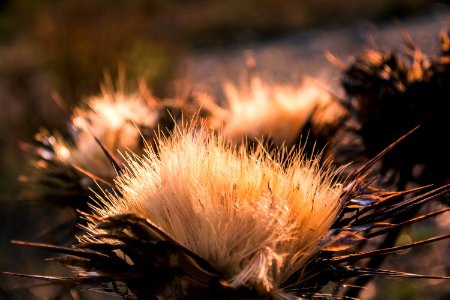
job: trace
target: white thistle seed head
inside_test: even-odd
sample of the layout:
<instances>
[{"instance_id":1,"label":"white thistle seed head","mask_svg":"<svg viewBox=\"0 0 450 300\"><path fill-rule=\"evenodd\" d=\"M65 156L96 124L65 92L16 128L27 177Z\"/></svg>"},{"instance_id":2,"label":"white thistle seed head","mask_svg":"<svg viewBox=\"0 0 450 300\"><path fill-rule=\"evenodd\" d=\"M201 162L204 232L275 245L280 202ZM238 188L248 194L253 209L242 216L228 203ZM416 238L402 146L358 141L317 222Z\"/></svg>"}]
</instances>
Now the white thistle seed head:
<instances>
[{"instance_id":1,"label":"white thistle seed head","mask_svg":"<svg viewBox=\"0 0 450 300\"><path fill-rule=\"evenodd\" d=\"M238 152L222 139L204 129L197 130L192 128L177 128L170 137L159 139L158 153L148 148L145 156L128 156L128 166L123 175L115 179L120 196L106 193L102 196L97 195L101 204L93 210L101 217L130 213L144 217L183 246L207 260L213 266L225 275L233 286L248 286L263 293L275 293L285 281L319 251L319 240L326 235L336 218L341 190L335 179L338 174L327 165L320 167L318 160L305 159L301 154L295 155L287 166L265 154L249 153L244 150ZM90 224L90 232L99 233L94 224ZM83 241L94 239L88 235L79 238Z\"/></svg>"},{"instance_id":2,"label":"white thistle seed head","mask_svg":"<svg viewBox=\"0 0 450 300\"><path fill-rule=\"evenodd\" d=\"M284 144L289 147L293 146L302 130L308 121L312 121L317 130L328 125L333 125L346 111L336 103L333 95L312 78L305 77L299 85L287 84L279 84L266 81L258 76L252 76L247 84L236 85L230 82L224 83L224 90L226 101L225 108L218 107L212 99L205 94L200 94L198 100L212 115L210 122L217 127L223 127L222 133L226 138L230 138L235 144L240 144L246 138L254 139L269 138L278 146Z\"/></svg>"},{"instance_id":3,"label":"white thistle seed head","mask_svg":"<svg viewBox=\"0 0 450 300\"><path fill-rule=\"evenodd\" d=\"M95 139L96 137L110 154L119 159L118 150L124 151L128 150L136 152L142 147L142 139L137 126L141 126L153 129L158 120L158 103L151 95L146 97L140 92L128 93L123 89L116 90L112 87L102 86L101 95L90 97L85 101L86 107L79 106L73 110L71 122L74 129L74 146L60 138L55 145L55 152L58 159L66 163L75 165L97 176L108 179L115 177L115 172L100 146Z\"/></svg>"}]
</instances>

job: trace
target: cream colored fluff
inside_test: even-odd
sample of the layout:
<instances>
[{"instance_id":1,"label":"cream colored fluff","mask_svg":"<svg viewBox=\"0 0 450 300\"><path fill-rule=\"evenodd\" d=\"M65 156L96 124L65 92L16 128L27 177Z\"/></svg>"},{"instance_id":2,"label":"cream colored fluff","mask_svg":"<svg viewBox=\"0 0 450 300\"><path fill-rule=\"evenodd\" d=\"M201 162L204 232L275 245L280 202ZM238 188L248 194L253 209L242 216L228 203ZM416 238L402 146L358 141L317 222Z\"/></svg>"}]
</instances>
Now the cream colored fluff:
<instances>
[{"instance_id":1,"label":"cream colored fluff","mask_svg":"<svg viewBox=\"0 0 450 300\"><path fill-rule=\"evenodd\" d=\"M145 157L128 156L128 167L124 175L116 179L117 188L123 196L119 197L108 193L98 197L101 204L93 210L102 217L126 213L134 213L144 217L184 246L207 260L236 286L247 285L266 293L281 294L280 285L295 271L302 268L307 260L317 253L319 240L327 233L336 216L341 188L335 182L336 173L325 168L321 169L315 160L306 160L300 156L295 156L287 168L263 154L246 153L244 149L238 153L221 139L203 129L188 128L175 131L171 137L160 139L159 154L148 148ZM90 240L89 236L83 236L81 240ZM95 223L90 225L93 232Z\"/></svg>"},{"instance_id":2,"label":"cream colored fluff","mask_svg":"<svg viewBox=\"0 0 450 300\"><path fill-rule=\"evenodd\" d=\"M156 99L145 97L140 92L126 93L123 88L115 90L113 87L103 86L101 94L87 99L86 108L78 107L74 109L71 122L75 130L74 146L59 138L55 148L58 159L67 163L76 165L90 172L95 175L106 179L115 177L115 172L106 156L94 137L98 139L105 148L115 157L119 157L117 150L127 150L138 151L141 144L141 137L136 125L141 125L153 128L157 121L158 115Z\"/></svg>"},{"instance_id":3,"label":"cream colored fluff","mask_svg":"<svg viewBox=\"0 0 450 300\"><path fill-rule=\"evenodd\" d=\"M270 138L277 145L293 146L308 119L312 117L313 125L319 128L332 124L346 112L333 100L333 95L312 78L306 76L300 84L279 84L266 81L257 76L252 76L248 84L236 85L230 82L224 83L225 103L224 108L217 106L211 96L199 93L197 101L207 110L211 111L212 117L210 122L219 128L223 126L222 134L230 139L236 144L240 144L245 138L260 139Z\"/></svg>"}]
</instances>

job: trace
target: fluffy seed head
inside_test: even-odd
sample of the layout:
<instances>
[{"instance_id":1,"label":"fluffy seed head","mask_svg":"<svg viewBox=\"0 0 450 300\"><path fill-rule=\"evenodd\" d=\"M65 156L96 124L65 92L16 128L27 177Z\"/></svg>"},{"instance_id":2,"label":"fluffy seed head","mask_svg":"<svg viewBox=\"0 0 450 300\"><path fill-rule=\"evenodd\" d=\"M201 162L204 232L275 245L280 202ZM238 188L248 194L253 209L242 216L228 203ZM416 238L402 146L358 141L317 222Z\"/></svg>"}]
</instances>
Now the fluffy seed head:
<instances>
[{"instance_id":1,"label":"fluffy seed head","mask_svg":"<svg viewBox=\"0 0 450 300\"><path fill-rule=\"evenodd\" d=\"M99 197L102 204L94 210L101 218L130 212L144 217L183 246L205 259L226 277L235 286L248 286L265 293L274 291L319 250L318 241L326 235L336 216L341 187L334 183L337 173L319 165L316 160L307 160L297 154L286 167L276 160L270 158L261 152L255 153L238 152L219 137L206 131L189 128L176 131L170 138L161 139L157 155L151 148L142 159L138 156L128 157L128 167L124 174L115 180L120 196L107 193ZM96 232L95 224L91 224L91 231ZM87 234L81 240L90 240Z\"/></svg>"},{"instance_id":2,"label":"fluffy seed head","mask_svg":"<svg viewBox=\"0 0 450 300\"><path fill-rule=\"evenodd\" d=\"M76 165L98 176L105 178L114 178L114 171L109 162L95 138L97 138L100 142L113 156L117 154L117 150L124 150L139 151L142 145L139 131L137 127L153 128L157 121L158 115L156 99L149 99L138 92L132 93L127 93L122 89L114 90L114 88L102 86L102 94L86 99L86 107L78 107L74 109L71 122L74 128L74 147L61 139L54 145L58 159L67 163Z\"/></svg>"},{"instance_id":3,"label":"fluffy seed head","mask_svg":"<svg viewBox=\"0 0 450 300\"><path fill-rule=\"evenodd\" d=\"M288 84L281 84L265 81L257 76L252 76L247 84L237 86L229 82L224 84L224 90L226 101L226 109L220 108L214 105L214 101L209 100L204 96L200 100L205 106L211 109L213 122L218 127L223 126L223 135L231 140L236 144L240 144L245 138L256 139L263 137L265 139L269 138L277 145L284 144L289 147L294 145L308 122L313 122L317 131L324 127L334 125L339 118L343 116L344 111L334 100L332 95L311 78L305 77L301 84L296 85Z\"/></svg>"}]
</instances>

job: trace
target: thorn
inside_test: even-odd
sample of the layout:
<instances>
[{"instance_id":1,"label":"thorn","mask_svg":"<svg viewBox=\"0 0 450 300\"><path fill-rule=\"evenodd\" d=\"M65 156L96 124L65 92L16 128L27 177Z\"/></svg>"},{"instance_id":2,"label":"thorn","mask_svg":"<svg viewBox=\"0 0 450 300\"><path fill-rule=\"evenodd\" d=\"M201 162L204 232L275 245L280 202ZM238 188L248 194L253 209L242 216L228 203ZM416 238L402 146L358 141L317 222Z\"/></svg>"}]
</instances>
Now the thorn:
<instances>
[{"instance_id":1,"label":"thorn","mask_svg":"<svg viewBox=\"0 0 450 300\"><path fill-rule=\"evenodd\" d=\"M342 61L342 60L329 51L325 51L324 54L325 58L340 71L342 72L346 69L345 65Z\"/></svg>"}]
</instances>

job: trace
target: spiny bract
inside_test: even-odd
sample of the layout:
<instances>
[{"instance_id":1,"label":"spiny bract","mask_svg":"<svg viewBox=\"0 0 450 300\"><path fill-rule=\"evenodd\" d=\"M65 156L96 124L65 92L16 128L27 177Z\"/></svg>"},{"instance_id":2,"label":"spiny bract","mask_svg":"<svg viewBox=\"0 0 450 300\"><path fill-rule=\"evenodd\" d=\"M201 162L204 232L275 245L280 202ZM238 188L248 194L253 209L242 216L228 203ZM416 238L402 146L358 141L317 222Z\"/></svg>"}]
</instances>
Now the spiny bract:
<instances>
[{"instance_id":1,"label":"spiny bract","mask_svg":"<svg viewBox=\"0 0 450 300\"><path fill-rule=\"evenodd\" d=\"M347 94L343 104L349 107L351 118L356 125L356 136L361 138L364 149L362 153L370 157L377 154L389 143L416 126L421 126L407 141L382 158L381 175L385 175L389 172L399 178L391 178L398 181L401 189L409 182L421 184L445 184L450 182L449 170L450 164L448 157L446 136L441 133L448 131L448 112L450 108L450 54L449 49L450 41L448 32L441 32L440 51L437 55L427 55L404 33L406 48L402 51L396 51L369 49L358 54L350 64L342 71L342 86ZM355 160L359 153L348 156L348 160ZM355 152L356 146L350 145L349 150Z\"/></svg>"}]
</instances>

